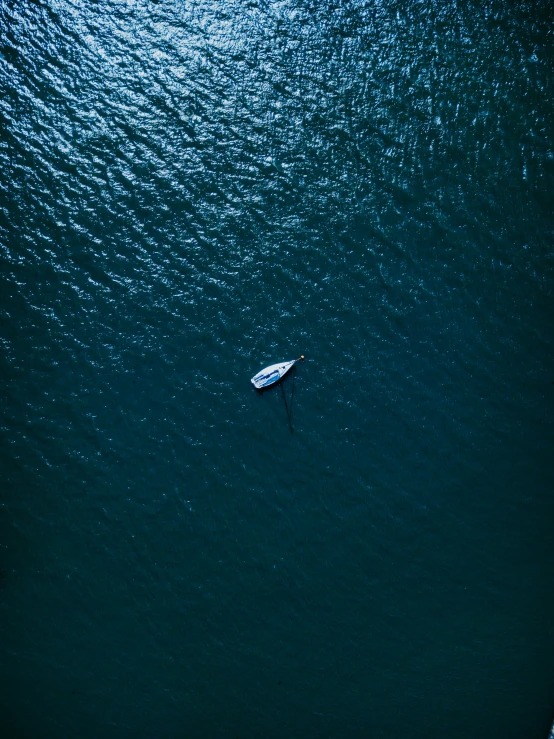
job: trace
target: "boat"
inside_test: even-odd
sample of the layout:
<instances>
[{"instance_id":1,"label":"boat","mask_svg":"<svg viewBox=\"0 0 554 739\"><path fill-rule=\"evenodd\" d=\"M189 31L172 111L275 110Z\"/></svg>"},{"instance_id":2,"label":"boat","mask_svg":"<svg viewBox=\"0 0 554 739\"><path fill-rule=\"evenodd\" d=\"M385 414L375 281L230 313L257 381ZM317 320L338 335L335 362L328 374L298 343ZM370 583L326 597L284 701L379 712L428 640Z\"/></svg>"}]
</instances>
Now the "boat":
<instances>
[{"instance_id":1,"label":"boat","mask_svg":"<svg viewBox=\"0 0 554 739\"><path fill-rule=\"evenodd\" d=\"M276 383L289 372L292 367L299 361L304 359L304 355L302 355L297 359L286 362L271 365L263 369L251 379L251 381L255 388L261 390L266 388Z\"/></svg>"}]
</instances>

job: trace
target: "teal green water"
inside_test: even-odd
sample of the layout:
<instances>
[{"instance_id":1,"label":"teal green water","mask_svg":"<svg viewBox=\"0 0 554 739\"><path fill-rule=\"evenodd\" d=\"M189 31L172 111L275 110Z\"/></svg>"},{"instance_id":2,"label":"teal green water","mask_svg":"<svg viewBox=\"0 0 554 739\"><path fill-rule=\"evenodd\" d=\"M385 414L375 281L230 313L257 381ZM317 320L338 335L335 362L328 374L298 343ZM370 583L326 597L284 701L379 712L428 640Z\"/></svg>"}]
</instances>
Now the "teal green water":
<instances>
[{"instance_id":1,"label":"teal green water","mask_svg":"<svg viewBox=\"0 0 554 739\"><path fill-rule=\"evenodd\" d=\"M0 726L3 737L284 737L543 738L547 735L554 704L554 415L554 47L550 4L537 2L249 1L0 0L0 362L3 390L0 406ZM249 380L261 367L302 354L307 358L282 385L292 409L292 434L279 387L258 395Z\"/></svg>"}]
</instances>

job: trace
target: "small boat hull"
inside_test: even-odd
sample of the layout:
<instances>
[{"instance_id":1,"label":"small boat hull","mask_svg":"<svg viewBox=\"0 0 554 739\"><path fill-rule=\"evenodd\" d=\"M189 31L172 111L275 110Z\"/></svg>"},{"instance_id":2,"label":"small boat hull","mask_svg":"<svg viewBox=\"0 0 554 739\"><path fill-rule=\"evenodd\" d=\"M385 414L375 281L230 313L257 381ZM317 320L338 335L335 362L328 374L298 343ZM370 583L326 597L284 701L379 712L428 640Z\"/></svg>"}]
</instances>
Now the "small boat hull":
<instances>
[{"instance_id":1,"label":"small boat hull","mask_svg":"<svg viewBox=\"0 0 554 739\"><path fill-rule=\"evenodd\" d=\"M265 368L252 378L251 381L255 388L259 390L265 389L276 383L293 367L297 360L293 360L288 362L280 363L269 366Z\"/></svg>"}]
</instances>

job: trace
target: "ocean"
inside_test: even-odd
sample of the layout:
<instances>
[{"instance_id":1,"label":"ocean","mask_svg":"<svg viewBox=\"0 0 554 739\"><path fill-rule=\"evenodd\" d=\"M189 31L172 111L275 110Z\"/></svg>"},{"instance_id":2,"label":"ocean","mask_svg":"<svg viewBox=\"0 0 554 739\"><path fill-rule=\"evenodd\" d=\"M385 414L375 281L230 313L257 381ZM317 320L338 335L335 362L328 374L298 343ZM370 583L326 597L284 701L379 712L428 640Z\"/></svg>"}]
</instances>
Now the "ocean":
<instances>
[{"instance_id":1,"label":"ocean","mask_svg":"<svg viewBox=\"0 0 554 739\"><path fill-rule=\"evenodd\" d=\"M199 738L546 739L554 712L554 14L548 2L373 0L0 0L0 435L0 728L2 738ZM280 385L259 395L249 381L263 366L305 355Z\"/></svg>"}]
</instances>

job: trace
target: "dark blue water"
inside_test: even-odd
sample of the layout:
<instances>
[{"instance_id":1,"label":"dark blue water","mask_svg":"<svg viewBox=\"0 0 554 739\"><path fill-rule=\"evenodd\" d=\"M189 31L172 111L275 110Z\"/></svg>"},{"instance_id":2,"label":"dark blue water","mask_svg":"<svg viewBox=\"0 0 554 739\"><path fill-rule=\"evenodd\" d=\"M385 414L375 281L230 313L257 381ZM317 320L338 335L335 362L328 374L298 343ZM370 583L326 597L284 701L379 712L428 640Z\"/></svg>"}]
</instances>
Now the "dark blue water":
<instances>
[{"instance_id":1,"label":"dark blue water","mask_svg":"<svg viewBox=\"0 0 554 739\"><path fill-rule=\"evenodd\" d=\"M0 363L2 384L0 434L0 726L3 737L490 737L538 739L547 735L554 706L554 332L554 17L548 3L359 1L0 0ZM284 383L294 434L278 387L258 396L249 381L263 366L303 354L307 358Z\"/></svg>"}]
</instances>

